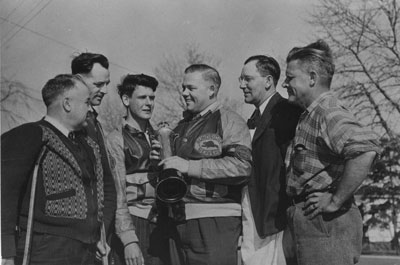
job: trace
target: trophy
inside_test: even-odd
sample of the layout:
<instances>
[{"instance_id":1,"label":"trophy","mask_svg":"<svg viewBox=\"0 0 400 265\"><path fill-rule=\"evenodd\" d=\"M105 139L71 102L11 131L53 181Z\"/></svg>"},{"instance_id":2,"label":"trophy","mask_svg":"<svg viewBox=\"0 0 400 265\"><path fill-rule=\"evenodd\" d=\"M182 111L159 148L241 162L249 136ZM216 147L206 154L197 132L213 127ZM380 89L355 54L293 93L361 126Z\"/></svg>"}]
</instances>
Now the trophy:
<instances>
[{"instance_id":1,"label":"trophy","mask_svg":"<svg viewBox=\"0 0 400 265\"><path fill-rule=\"evenodd\" d=\"M181 200L187 192L187 185L183 177L182 173L175 169L170 168L162 170L158 177L158 181L155 188L156 195L158 199L164 202L169 203L174 203ZM172 130L169 128L167 123L163 123L157 132L157 138L161 145L160 155L162 159L172 156L171 146L170 142Z\"/></svg>"}]
</instances>

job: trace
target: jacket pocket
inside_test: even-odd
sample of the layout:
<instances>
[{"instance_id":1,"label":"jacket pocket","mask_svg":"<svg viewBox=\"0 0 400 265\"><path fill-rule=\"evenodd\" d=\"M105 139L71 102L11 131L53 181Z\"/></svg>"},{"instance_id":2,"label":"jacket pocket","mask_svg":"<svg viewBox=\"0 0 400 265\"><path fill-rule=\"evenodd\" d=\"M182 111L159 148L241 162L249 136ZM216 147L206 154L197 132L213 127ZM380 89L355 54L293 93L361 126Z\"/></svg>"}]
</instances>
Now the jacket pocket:
<instances>
[{"instance_id":1,"label":"jacket pocket","mask_svg":"<svg viewBox=\"0 0 400 265\"><path fill-rule=\"evenodd\" d=\"M62 192L51 194L46 196L46 200L58 200L70 197L72 197L76 195L76 191L74 189L70 189Z\"/></svg>"}]
</instances>

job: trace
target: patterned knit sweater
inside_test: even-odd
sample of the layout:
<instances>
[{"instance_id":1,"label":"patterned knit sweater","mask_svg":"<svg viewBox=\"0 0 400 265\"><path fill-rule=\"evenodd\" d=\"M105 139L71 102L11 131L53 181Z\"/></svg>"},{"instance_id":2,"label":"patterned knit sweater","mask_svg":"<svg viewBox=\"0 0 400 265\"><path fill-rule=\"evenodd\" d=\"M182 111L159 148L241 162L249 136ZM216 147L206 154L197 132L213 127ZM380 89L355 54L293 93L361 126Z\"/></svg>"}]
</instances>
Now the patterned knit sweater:
<instances>
[{"instance_id":1,"label":"patterned knit sweater","mask_svg":"<svg viewBox=\"0 0 400 265\"><path fill-rule=\"evenodd\" d=\"M32 174L35 162L43 149L44 151L39 166L34 215L34 232L46 233L76 239L86 243L93 243L99 240L99 229L103 218L104 194L113 191L113 179L103 179L103 173L99 148L97 144L90 138L83 135L78 137L75 144L47 121L41 121L22 125L7 132L1 136L2 152L1 185L2 257L8 257L15 256L15 228L17 224L22 229L26 229Z\"/></svg>"}]
</instances>

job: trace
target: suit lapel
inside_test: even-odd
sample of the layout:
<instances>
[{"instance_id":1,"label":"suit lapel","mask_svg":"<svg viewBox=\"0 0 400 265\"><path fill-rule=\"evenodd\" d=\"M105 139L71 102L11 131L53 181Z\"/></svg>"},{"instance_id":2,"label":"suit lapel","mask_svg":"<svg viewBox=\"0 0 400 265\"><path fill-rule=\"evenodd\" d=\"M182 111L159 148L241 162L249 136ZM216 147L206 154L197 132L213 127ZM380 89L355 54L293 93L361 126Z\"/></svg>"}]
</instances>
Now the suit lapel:
<instances>
[{"instance_id":1,"label":"suit lapel","mask_svg":"<svg viewBox=\"0 0 400 265\"><path fill-rule=\"evenodd\" d=\"M252 141L254 144L257 140L262 134L268 126L272 118L271 111L273 108L282 98L279 93L275 93L270 100L267 105L262 114L261 119L261 120L255 131Z\"/></svg>"}]
</instances>

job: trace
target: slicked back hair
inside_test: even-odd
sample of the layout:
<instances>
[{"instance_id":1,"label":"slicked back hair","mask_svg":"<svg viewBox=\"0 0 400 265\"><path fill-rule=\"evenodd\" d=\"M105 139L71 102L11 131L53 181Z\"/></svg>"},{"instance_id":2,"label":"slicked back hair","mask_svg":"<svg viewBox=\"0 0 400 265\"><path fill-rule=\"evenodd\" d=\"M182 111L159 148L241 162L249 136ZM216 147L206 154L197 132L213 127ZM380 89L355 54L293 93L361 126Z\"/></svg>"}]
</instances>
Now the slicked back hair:
<instances>
[{"instance_id":1,"label":"slicked back hair","mask_svg":"<svg viewBox=\"0 0 400 265\"><path fill-rule=\"evenodd\" d=\"M202 73L202 75L203 79L210 82L214 84L218 91L221 85L221 79L219 74L217 70L214 68L208 65L204 64L193 64L191 65L185 69L184 73L186 74L191 73L198 72Z\"/></svg>"},{"instance_id":2,"label":"slicked back hair","mask_svg":"<svg viewBox=\"0 0 400 265\"><path fill-rule=\"evenodd\" d=\"M42 98L46 107L49 107L57 98L73 88L77 83L77 82L81 82L84 84L80 76L76 75L66 74L61 74L47 81L46 83L42 89Z\"/></svg>"},{"instance_id":3,"label":"slicked back hair","mask_svg":"<svg viewBox=\"0 0 400 265\"><path fill-rule=\"evenodd\" d=\"M292 61L297 60L303 65L307 66L307 71L313 70L317 72L320 76L326 80L328 86L330 86L334 74L335 68L332 53L330 48L326 42L322 40L317 40L317 41L308 45L304 47L296 47L291 50L288 55L286 61L288 63Z\"/></svg>"},{"instance_id":4,"label":"slicked back hair","mask_svg":"<svg viewBox=\"0 0 400 265\"><path fill-rule=\"evenodd\" d=\"M281 71L280 68L279 63L272 57L264 55L257 55L249 57L244 63L245 65L248 63L252 61L256 61L256 67L261 76L266 77L264 76L270 75L273 77L273 81L275 86L276 87L279 80Z\"/></svg>"},{"instance_id":5,"label":"slicked back hair","mask_svg":"<svg viewBox=\"0 0 400 265\"><path fill-rule=\"evenodd\" d=\"M102 54L90 53L81 53L81 54L77 56L72 60L71 64L71 68L72 74L86 74L90 73L95 63L98 63L107 70L109 67L109 62L107 58L103 55Z\"/></svg>"},{"instance_id":6,"label":"slicked back hair","mask_svg":"<svg viewBox=\"0 0 400 265\"><path fill-rule=\"evenodd\" d=\"M119 95L120 95L121 99L123 95L128 95L126 96L131 97L133 93L137 86L143 86L148 87L155 91L158 85L158 83L157 79L151 76L143 74L131 75L133 74L127 74L123 79L121 84L117 86Z\"/></svg>"}]
</instances>

